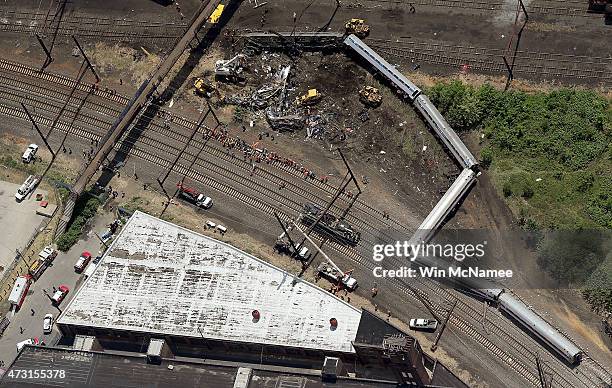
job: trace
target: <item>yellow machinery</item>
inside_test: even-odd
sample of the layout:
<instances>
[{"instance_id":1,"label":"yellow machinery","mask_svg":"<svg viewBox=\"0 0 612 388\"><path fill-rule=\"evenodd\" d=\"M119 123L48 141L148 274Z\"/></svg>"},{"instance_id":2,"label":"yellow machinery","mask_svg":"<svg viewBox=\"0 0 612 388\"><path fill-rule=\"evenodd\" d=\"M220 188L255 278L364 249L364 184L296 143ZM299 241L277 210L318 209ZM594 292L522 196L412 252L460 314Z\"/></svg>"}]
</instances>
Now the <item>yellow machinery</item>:
<instances>
[{"instance_id":1,"label":"yellow machinery","mask_svg":"<svg viewBox=\"0 0 612 388\"><path fill-rule=\"evenodd\" d=\"M212 96L212 94L216 92L216 88L209 82L202 78L197 78L195 79L194 84L196 94L203 96L208 97L208 98Z\"/></svg>"},{"instance_id":2,"label":"yellow machinery","mask_svg":"<svg viewBox=\"0 0 612 388\"><path fill-rule=\"evenodd\" d=\"M360 101L366 105L375 107L380 105L382 101L382 96L377 88L370 86L366 86L359 91Z\"/></svg>"},{"instance_id":3,"label":"yellow machinery","mask_svg":"<svg viewBox=\"0 0 612 388\"><path fill-rule=\"evenodd\" d=\"M364 38L369 35L370 29L369 25L367 25L363 19L355 19L355 18L346 22L345 26L347 34L353 34L360 38Z\"/></svg>"},{"instance_id":4,"label":"yellow machinery","mask_svg":"<svg viewBox=\"0 0 612 388\"><path fill-rule=\"evenodd\" d=\"M311 105L315 104L321 100L322 96L317 90L318 89L309 89L307 93L303 95L296 98L296 101L297 105Z\"/></svg>"},{"instance_id":5,"label":"yellow machinery","mask_svg":"<svg viewBox=\"0 0 612 388\"><path fill-rule=\"evenodd\" d=\"M215 10L213 11L208 20L208 22L214 24L218 23L219 20L223 12L225 6L223 4L219 4Z\"/></svg>"}]
</instances>

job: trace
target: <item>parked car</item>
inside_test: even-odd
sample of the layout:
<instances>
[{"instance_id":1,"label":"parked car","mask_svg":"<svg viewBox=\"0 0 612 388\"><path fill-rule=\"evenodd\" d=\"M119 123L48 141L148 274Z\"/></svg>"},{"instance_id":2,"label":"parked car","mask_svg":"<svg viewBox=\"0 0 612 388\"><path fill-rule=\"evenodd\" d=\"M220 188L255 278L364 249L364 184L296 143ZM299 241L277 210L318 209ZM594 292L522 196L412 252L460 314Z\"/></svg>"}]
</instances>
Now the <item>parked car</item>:
<instances>
[{"instance_id":1,"label":"parked car","mask_svg":"<svg viewBox=\"0 0 612 388\"><path fill-rule=\"evenodd\" d=\"M99 251L99 254L93 259L93 263L97 265L101 260L102 258L102 253L101 255Z\"/></svg>"},{"instance_id":2,"label":"parked car","mask_svg":"<svg viewBox=\"0 0 612 388\"><path fill-rule=\"evenodd\" d=\"M31 162L34 158L36 154L39 147L35 144L30 144L22 156L22 162L27 163Z\"/></svg>"},{"instance_id":3,"label":"parked car","mask_svg":"<svg viewBox=\"0 0 612 388\"><path fill-rule=\"evenodd\" d=\"M39 345L40 343L38 337L33 337L35 338L30 338L20 342L16 344L17 348L17 352L20 352L22 348L26 345Z\"/></svg>"},{"instance_id":4,"label":"parked car","mask_svg":"<svg viewBox=\"0 0 612 388\"><path fill-rule=\"evenodd\" d=\"M91 253L87 251L83 251L80 256L77 262L75 263L74 268L77 273L82 273L83 271L89 263L91 259Z\"/></svg>"},{"instance_id":5,"label":"parked car","mask_svg":"<svg viewBox=\"0 0 612 388\"><path fill-rule=\"evenodd\" d=\"M40 179L40 177L34 175L30 175L26 180L18 189L15 195L15 197L18 202L23 200L36 186L38 183Z\"/></svg>"},{"instance_id":6,"label":"parked car","mask_svg":"<svg viewBox=\"0 0 612 388\"><path fill-rule=\"evenodd\" d=\"M414 330L419 330L434 331L436 330L438 325L438 321L433 319L411 319L409 322L409 327Z\"/></svg>"},{"instance_id":7,"label":"parked car","mask_svg":"<svg viewBox=\"0 0 612 388\"><path fill-rule=\"evenodd\" d=\"M62 302L68 293L69 292L69 288L65 285L60 285L57 290L53 295L51 298L54 305L57 306Z\"/></svg>"},{"instance_id":8,"label":"parked car","mask_svg":"<svg viewBox=\"0 0 612 388\"><path fill-rule=\"evenodd\" d=\"M54 318L52 314L46 314L43 320L43 333L46 334L50 334L52 331L53 324L54 320Z\"/></svg>"}]
</instances>

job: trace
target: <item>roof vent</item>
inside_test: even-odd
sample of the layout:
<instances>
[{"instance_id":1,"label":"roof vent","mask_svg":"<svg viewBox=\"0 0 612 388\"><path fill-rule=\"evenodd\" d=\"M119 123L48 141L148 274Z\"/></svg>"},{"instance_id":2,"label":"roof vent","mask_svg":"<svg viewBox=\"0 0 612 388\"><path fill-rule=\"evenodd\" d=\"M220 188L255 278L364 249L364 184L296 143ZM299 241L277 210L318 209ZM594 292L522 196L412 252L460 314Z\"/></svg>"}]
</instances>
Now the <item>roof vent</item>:
<instances>
[{"instance_id":1,"label":"roof vent","mask_svg":"<svg viewBox=\"0 0 612 388\"><path fill-rule=\"evenodd\" d=\"M253 310L252 312L253 322L255 323L259 321L260 317L260 312L257 310Z\"/></svg>"},{"instance_id":2,"label":"roof vent","mask_svg":"<svg viewBox=\"0 0 612 388\"><path fill-rule=\"evenodd\" d=\"M338 324L338 322L336 318L331 318L329 322L330 322L331 330L335 330L337 328Z\"/></svg>"}]
</instances>

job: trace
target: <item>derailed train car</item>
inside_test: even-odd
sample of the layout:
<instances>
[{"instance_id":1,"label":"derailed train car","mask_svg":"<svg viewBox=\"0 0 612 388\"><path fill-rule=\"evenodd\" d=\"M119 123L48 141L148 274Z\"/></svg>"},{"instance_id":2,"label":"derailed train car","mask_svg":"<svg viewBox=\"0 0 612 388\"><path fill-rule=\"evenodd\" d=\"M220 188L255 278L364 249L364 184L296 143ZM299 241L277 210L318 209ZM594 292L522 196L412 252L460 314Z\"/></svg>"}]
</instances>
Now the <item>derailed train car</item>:
<instances>
[{"instance_id":1,"label":"derailed train car","mask_svg":"<svg viewBox=\"0 0 612 388\"><path fill-rule=\"evenodd\" d=\"M415 244L429 242L442 224L456 208L459 204L472 185L476 180L476 173L469 168L465 168L438 202L419 227L410 241Z\"/></svg>"},{"instance_id":2,"label":"derailed train car","mask_svg":"<svg viewBox=\"0 0 612 388\"><path fill-rule=\"evenodd\" d=\"M427 96L414 84L354 35L349 35L344 41L345 45L351 48L384 76L408 98L412 101L427 122L458 162L464 169L455 182L424 221L411 239L414 242L428 242L464 194L475 179L475 173L478 169L478 162ZM466 288L481 297L497 304L500 310L545 344L566 361L571 364L576 364L581 361L583 354L582 350L575 345L561 333L539 316L520 300L502 288L497 288L493 285L476 284L470 279L461 279L461 288ZM422 265L434 265L434 263L416 259Z\"/></svg>"},{"instance_id":3,"label":"derailed train car","mask_svg":"<svg viewBox=\"0 0 612 388\"><path fill-rule=\"evenodd\" d=\"M447 148L463 168L474 168L478 166L478 162L471 152L462 141L435 106L426 95L421 94L414 99L414 105Z\"/></svg>"},{"instance_id":4,"label":"derailed train car","mask_svg":"<svg viewBox=\"0 0 612 388\"><path fill-rule=\"evenodd\" d=\"M313 204L307 203L304 206L300 221L307 226L312 226L320 215L321 218L314 228L314 231L320 234L330 238L342 244L354 246L360 241L360 233L356 231L348 224L343 220L338 220L334 215L327 213L321 215L323 210Z\"/></svg>"},{"instance_id":5,"label":"derailed train car","mask_svg":"<svg viewBox=\"0 0 612 388\"><path fill-rule=\"evenodd\" d=\"M582 360L583 351L572 342L538 315L519 299L508 293L502 292L498 298L498 301L500 310L525 327L528 331L532 333L541 341L553 349L564 359L571 364L577 364Z\"/></svg>"},{"instance_id":6,"label":"derailed train car","mask_svg":"<svg viewBox=\"0 0 612 388\"><path fill-rule=\"evenodd\" d=\"M447 282L448 286L458 289L469 295L476 296L480 299L485 300L498 307L501 312L519 325L527 332L544 344L568 364L575 365L579 364L583 356L582 350L518 298L507 290L484 278L466 278L451 279ZM431 266L439 265L439 262L431 258L416 258L420 265Z\"/></svg>"},{"instance_id":7,"label":"derailed train car","mask_svg":"<svg viewBox=\"0 0 612 388\"><path fill-rule=\"evenodd\" d=\"M478 161L469 150L426 95L422 94L422 90L409 80L393 66L381 57L355 35L350 35L344 40L344 44L353 49L359 56L365 60L384 76L408 98L414 103L415 108L419 111L436 134L462 167L476 170L478 167Z\"/></svg>"}]
</instances>

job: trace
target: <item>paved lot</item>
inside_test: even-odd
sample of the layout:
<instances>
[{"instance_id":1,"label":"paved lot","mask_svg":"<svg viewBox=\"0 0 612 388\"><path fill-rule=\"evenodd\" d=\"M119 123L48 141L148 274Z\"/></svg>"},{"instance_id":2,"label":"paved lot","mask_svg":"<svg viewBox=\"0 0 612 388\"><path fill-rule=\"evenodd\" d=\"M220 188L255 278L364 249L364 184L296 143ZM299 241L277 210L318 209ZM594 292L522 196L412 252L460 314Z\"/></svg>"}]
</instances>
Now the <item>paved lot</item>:
<instances>
[{"instance_id":1,"label":"paved lot","mask_svg":"<svg viewBox=\"0 0 612 388\"><path fill-rule=\"evenodd\" d=\"M61 307L66 306L75 293L77 287L81 285L84 279L82 275L75 272L73 267L83 249L88 250L94 255L100 250L100 241L92 234L95 230L99 235L104 231L105 227L112 219L112 215L106 214L96 218L94 228L67 253L59 253L53 263L36 282L31 285L30 290L20 310L11 318L11 322L0 339L0 376L4 373L4 369L10 365L17 355L16 343L29 338L37 337L48 345L55 344L59 339L61 333L54 327L52 334L44 335L42 331L42 321L45 314L52 313L56 319L61 312ZM50 296L53 292L53 287L58 287L62 283L69 287L69 293L59 307L52 306L51 302L45 294L44 289Z\"/></svg>"},{"instance_id":2,"label":"paved lot","mask_svg":"<svg viewBox=\"0 0 612 388\"><path fill-rule=\"evenodd\" d=\"M20 203L17 202L14 196L20 185L2 181L0 181L0 224L2 232L0 235L0 268L0 276L15 258L15 250L23 247L43 220L45 218L36 214L36 211L39 206L39 202L35 201L35 193L42 193L47 197L47 192L42 190L37 190L31 195L25 199Z\"/></svg>"}]
</instances>

